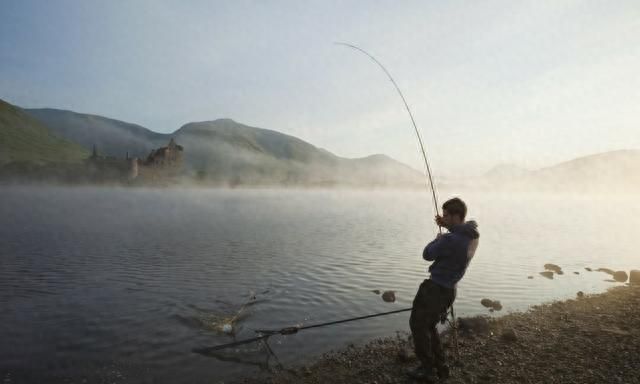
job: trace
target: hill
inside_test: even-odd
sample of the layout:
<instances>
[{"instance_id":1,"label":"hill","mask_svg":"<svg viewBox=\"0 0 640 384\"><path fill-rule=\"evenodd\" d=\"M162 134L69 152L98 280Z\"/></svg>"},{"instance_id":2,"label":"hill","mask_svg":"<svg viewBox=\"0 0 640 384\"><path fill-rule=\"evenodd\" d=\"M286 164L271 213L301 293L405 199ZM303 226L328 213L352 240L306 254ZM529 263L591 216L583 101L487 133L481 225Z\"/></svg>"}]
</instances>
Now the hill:
<instances>
[{"instance_id":1,"label":"hill","mask_svg":"<svg viewBox=\"0 0 640 384\"><path fill-rule=\"evenodd\" d=\"M578 158L532 172L528 177L530 182L556 189L566 189L578 191L610 191L631 190L640 191L640 150L620 150L590 155Z\"/></svg>"},{"instance_id":2,"label":"hill","mask_svg":"<svg viewBox=\"0 0 640 384\"><path fill-rule=\"evenodd\" d=\"M423 183L421 173L384 155L375 155L357 159L342 158L295 137L272 130L248 126L229 119L187 123L171 134L161 134L141 126L104 117L54 109L26 109L27 113L50 128L53 132L90 150L95 143L100 154L124 158L127 152L133 157L145 158L151 150L165 145L172 136L185 148L185 162L187 174L204 182L225 185L294 185L317 186L356 185L377 186L419 186Z\"/></svg>"},{"instance_id":3,"label":"hill","mask_svg":"<svg viewBox=\"0 0 640 384\"><path fill-rule=\"evenodd\" d=\"M9 164L20 164L43 165L54 163L78 163L89 155L88 151L80 145L57 136L48 128L19 108L0 100L0 167Z\"/></svg>"},{"instance_id":4,"label":"hill","mask_svg":"<svg viewBox=\"0 0 640 384\"><path fill-rule=\"evenodd\" d=\"M169 140L169 135L155 132L141 126L105 117L56 109L44 108L42 109L25 109L24 111L32 117L48 127L58 136L79 144L90 151L95 144L100 153L108 156L125 157L127 152L133 157L144 157L153 149L166 144Z\"/></svg>"},{"instance_id":5,"label":"hill","mask_svg":"<svg viewBox=\"0 0 640 384\"><path fill-rule=\"evenodd\" d=\"M511 165L498 166L486 173L476 182L482 188L530 191L559 192L596 192L601 193L616 192L640 192L640 150L619 150L585 156L569 160L552 166L530 171Z\"/></svg>"},{"instance_id":6,"label":"hill","mask_svg":"<svg viewBox=\"0 0 640 384\"><path fill-rule=\"evenodd\" d=\"M228 119L186 124L173 134L186 147L187 163L207 177L224 183L237 184L271 184L324 186L347 185L391 186L396 185L419 185L421 175L409 167L383 155L375 155L359 159L350 159L342 158L295 137L271 130L247 126Z\"/></svg>"}]
</instances>

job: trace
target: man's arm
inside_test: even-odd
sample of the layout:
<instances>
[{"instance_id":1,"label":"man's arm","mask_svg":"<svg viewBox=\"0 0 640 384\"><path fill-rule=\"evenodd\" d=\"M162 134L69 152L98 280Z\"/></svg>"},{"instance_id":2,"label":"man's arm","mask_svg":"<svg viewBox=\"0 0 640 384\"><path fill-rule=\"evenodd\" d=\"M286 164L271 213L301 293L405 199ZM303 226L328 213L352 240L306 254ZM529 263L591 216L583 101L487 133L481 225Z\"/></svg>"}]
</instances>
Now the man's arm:
<instances>
[{"instance_id":1,"label":"man's arm","mask_svg":"<svg viewBox=\"0 0 640 384\"><path fill-rule=\"evenodd\" d=\"M437 237L426 246L423 252L423 258L428 261L433 261L443 253L443 249L447 240L447 236L440 233Z\"/></svg>"}]
</instances>

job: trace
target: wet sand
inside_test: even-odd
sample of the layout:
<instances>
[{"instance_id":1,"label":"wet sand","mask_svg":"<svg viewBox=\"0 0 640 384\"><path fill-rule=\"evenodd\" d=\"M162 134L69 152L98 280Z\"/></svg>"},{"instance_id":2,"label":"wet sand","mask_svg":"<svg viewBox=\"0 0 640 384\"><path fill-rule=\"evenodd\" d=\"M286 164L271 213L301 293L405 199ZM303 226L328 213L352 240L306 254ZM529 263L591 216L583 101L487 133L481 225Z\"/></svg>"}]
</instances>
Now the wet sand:
<instances>
[{"instance_id":1,"label":"wet sand","mask_svg":"<svg viewBox=\"0 0 640 384\"><path fill-rule=\"evenodd\" d=\"M443 334L452 375L444 382L453 384L464 383L640 383L640 285L614 287L603 294L578 296L572 300L554 302L532 307L529 311L513 313L497 318L460 318L459 347L459 359L455 358L452 339L448 333ZM407 377L405 371L418 365L407 333L399 333L397 337L374 340L363 346L351 346L345 349L325 354L310 365L284 369L267 375L245 379L243 383L272 383L276 384L313 383L411 383L418 382Z\"/></svg>"}]
</instances>

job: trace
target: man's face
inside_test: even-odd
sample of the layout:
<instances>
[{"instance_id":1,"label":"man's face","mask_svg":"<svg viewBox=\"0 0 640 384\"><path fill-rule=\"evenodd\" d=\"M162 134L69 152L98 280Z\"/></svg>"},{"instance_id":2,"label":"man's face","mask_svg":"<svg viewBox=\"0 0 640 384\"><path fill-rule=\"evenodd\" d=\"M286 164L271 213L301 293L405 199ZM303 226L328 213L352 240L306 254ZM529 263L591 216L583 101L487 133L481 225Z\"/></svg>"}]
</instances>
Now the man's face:
<instances>
[{"instance_id":1,"label":"man's face","mask_svg":"<svg viewBox=\"0 0 640 384\"><path fill-rule=\"evenodd\" d=\"M459 215L452 215L445 209L443 209L442 219L443 225L445 228L449 228L454 225L463 223Z\"/></svg>"}]
</instances>

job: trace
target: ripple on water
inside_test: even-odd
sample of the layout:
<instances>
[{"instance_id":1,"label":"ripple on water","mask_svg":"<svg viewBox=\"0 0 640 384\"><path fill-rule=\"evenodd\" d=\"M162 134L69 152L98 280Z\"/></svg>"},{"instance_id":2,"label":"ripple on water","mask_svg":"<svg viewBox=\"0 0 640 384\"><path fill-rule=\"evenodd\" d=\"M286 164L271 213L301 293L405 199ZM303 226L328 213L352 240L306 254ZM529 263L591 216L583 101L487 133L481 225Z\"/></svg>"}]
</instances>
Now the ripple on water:
<instances>
[{"instance_id":1,"label":"ripple on water","mask_svg":"<svg viewBox=\"0 0 640 384\"><path fill-rule=\"evenodd\" d=\"M429 196L422 193L389 192L269 191L236 191L73 188L2 188L0 196L0 228L0 253L3 257L0 272L1 338L0 371L29 372L30 382L38 382L54 374L75 381L82 376L102 380L110 370L142 381L195 383L226 379L258 368L255 345L243 347L222 361L189 353L193 347L229 342L233 339L203 325L202 319L236 313L253 290L257 298L238 321L238 338L254 336L253 329L274 329L297 324L310 324L408 307L429 265L421 260L422 247L436 234L432 227ZM595 292L609 286L601 275L567 273L549 281L536 275L550 261L569 271L602 266L627 270L634 267L635 246L616 237L613 225L601 225L621 207L619 215L632 218L631 227L639 225L640 208L630 204L613 205L591 204L583 199L578 201L512 196L496 205L495 197L468 195L472 215L480 219L481 245L459 289L457 315L487 313L479 303L482 297L501 300L505 312L555 298L573 297L576 291ZM272 345L283 362L288 363L351 343L409 328L407 313L305 332L294 336L274 338ZM385 303L372 290L396 290L397 303ZM572 220L559 219L549 224L546 212L559 208ZM250 365L239 362L251 350ZM604 238L619 239L605 245Z\"/></svg>"}]
</instances>

